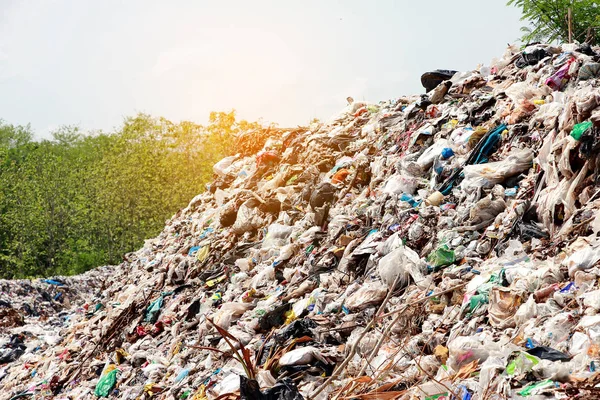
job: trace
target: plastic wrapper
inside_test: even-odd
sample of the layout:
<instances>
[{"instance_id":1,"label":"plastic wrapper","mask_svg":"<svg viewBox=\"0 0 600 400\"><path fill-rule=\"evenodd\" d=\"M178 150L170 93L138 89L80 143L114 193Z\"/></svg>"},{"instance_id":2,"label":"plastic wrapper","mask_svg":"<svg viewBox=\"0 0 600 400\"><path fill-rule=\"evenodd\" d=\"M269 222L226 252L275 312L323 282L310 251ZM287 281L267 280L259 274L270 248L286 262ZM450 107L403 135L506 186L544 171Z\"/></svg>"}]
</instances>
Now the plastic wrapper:
<instances>
[{"instance_id":1,"label":"plastic wrapper","mask_svg":"<svg viewBox=\"0 0 600 400\"><path fill-rule=\"evenodd\" d=\"M440 156L445 148L451 148L451 144L447 139L442 139L437 141L431 146L426 149L417 160L416 163L421 169L425 171L430 168L433 164L435 158Z\"/></svg>"},{"instance_id":2,"label":"plastic wrapper","mask_svg":"<svg viewBox=\"0 0 600 400\"><path fill-rule=\"evenodd\" d=\"M94 391L94 394L99 397L109 397L109 396L113 389L116 385L118 369L114 366L110 366L112 367L102 375L99 380Z\"/></svg>"}]
</instances>

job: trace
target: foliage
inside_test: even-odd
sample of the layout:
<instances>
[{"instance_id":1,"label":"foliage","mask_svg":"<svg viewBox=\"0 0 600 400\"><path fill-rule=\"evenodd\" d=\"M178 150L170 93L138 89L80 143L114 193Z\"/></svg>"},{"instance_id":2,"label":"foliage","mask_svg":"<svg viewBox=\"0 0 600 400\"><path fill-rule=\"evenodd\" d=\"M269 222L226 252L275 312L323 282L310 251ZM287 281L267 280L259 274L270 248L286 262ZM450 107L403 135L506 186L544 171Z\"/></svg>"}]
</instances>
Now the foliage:
<instances>
[{"instance_id":1,"label":"foliage","mask_svg":"<svg viewBox=\"0 0 600 400\"><path fill-rule=\"evenodd\" d=\"M75 127L63 127L54 133L51 140L34 141L30 126L15 126L0 122L0 276L7 278L79 273L96 266L120 262L125 253L136 250L144 240L159 233L167 219L203 189L211 177L213 164L233 151L234 137L247 129L253 129L258 125L235 120L235 112L211 113L208 126L203 126L189 122L174 123L163 118L155 118L142 114L126 119L120 129L112 133L84 134Z\"/></svg>"},{"instance_id":2,"label":"foliage","mask_svg":"<svg viewBox=\"0 0 600 400\"><path fill-rule=\"evenodd\" d=\"M568 42L569 33L568 18L568 8L572 9L572 18L573 40L583 43L600 44L600 7L596 0L509 0L507 5L513 5L522 9L523 14L521 20L527 21L529 25L521 28L523 33L522 42L527 43L540 41L547 42Z\"/></svg>"}]
</instances>

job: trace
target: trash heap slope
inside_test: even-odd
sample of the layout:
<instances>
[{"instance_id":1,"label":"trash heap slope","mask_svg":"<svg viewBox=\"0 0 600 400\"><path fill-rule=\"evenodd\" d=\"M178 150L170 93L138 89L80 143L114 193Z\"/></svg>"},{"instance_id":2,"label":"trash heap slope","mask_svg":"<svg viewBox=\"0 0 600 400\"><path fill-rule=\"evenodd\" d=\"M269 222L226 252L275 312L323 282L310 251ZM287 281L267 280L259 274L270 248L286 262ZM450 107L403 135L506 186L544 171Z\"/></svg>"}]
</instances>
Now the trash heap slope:
<instances>
[{"instance_id":1,"label":"trash heap slope","mask_svg":"<svg viewBox=\"0 0 600 400\"><path fill-rule=\"evenodd\" d=\"M114 399L321 399L330 398L473 399L542 396L567 399L591 395L600 378L596 370L600 357L600 238L598 159L600 144L600 66L595 48L571 44L562 46L534 45L522 51L512 47L491 65L467 72L440 71L424 75L424 83L434 87L427 95L404 97L376 104L353 102L331 121L289 131L267 141L259 154L229 157L214 165L215 181L168 222L163 232L118 266L91 271L97 284L78 288L83 292L71 306L42 317L27 315L20 327L2 327L2 355L19 348L0 369L0 398Z\"/></svg>"}]
</instances>

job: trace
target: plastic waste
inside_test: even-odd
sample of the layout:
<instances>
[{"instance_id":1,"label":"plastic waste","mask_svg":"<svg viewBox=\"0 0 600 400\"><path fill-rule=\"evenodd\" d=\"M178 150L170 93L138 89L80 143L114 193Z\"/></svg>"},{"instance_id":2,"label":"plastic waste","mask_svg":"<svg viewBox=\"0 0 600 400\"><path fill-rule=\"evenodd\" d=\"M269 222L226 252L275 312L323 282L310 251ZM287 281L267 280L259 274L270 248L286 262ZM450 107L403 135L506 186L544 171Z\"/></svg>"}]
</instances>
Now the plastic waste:
<instances>
[{"instance_id":1,"label":"plastic waste","mask_svg":"<svg viewBox=\"0 0 600 400\"><path fill-rule=\"evenodd\" d=\"M394 175L389 178L383 190L384 193L400 194L404 193L413 195L418 185L418 180L414 177L399 175Z\"/></svg>"},{"instance_id":2,"label":"plastic waste","mask_svg":"<svg viewBox=\"0 0 600 400\"><path fill-rule=\"evenodd\" d=\"M118 369L113 364L107 367L104 373L100 378L94 390L94 394L99 397L108 397L112 391L116 384L117 378Z\"/></svg>"},{"instance_id":3,"label":"plastic waste","mask_svg":"<svg viewBox=\"0 0 600 400\"><path fill-rule=\"evenodd\" d=\"M440 267L449 265L453 264L456 260L454 251L450 249L447 245L442 245L428 255L427 260L432 267Z\"/></svg>"},{"instance_id":4,"label":"plastic waste","mask_svg":"<svg viewBox=\"0 0 600 400\"><path fill-rule=\"evenodd\" d=\"M296 386L292 380L288 378L285 378L278 382L272 387L263 391L261 391L257 381L248 379L243 376L239 376L240 381L239 385L240 391L240 398L243 400L304 400L304 397L299 392Z\"/></svg>"},{"instance_id":5,"label":"plastic waste","mask_svg":"<svg viewBox=\"0 0 600 400\"><path fill-rule=\"evenodd\" d=\"M527 350L527 354L528 353L538 358L546 360L555 361L568 361L572 358L566 354L552 348L544 346L537 346Z\"/></svg>"},{"instance_id":6,"label":"plastic waste","mask_svg":"<svg viewBox=\"0 0 600 400\"><path fill-rule=\"evenodd\" d=\"M395 289L391 286L396 282L396 287L406 287L410 279L420 285L422 285L425 278L426 264L420 259L419 255L407 246L401 246L381 258L378 264L378 270L382 280L390 289Z\"/></svg>"},{"instance_id":7,"label":"plastic waste","mask_svg":"<svg viewBox=\"0 0 600 400\"><path fill-rule=\"evenodd\" d=\"M580 140L586 131L592 127L592 122L588 121L577 124L573 127L573 128L570 135L576 140Z\"/></svg>"},{"instance_id":8,"label":"plastic waste","mask_svg":"<svg viewBox=\"0 0 600 400\"><path fill-rule=\"evenodd\" d=\"M462 181L461 186L464 190L471 191L481 187L490 188L497 184L502 182L507 178L518 174L530 168L533 160L533 155L531 151L527 149L521 151L515 152L511 154L502 161L476 165L471 165L465 166L463 171L465 179Z\"/></svg>"}]
</instances>

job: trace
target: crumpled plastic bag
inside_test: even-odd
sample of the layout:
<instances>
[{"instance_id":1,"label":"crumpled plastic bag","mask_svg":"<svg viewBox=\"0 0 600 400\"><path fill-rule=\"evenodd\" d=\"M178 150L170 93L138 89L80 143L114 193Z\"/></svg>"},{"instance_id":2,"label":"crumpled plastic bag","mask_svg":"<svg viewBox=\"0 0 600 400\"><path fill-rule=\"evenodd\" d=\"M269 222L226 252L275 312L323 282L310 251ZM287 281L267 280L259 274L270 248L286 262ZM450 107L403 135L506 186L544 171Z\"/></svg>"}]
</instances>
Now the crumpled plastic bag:
<instances>
[{"instance_id":1,"label":"crumpled plastic bag","mask_svg":"<svg viewBox=\"0 0 600 400\"><path fill-rule=\"evenodd\" d=\"M518 174L530 168L533 160L533 153L529 148L511 153L507 158L502 161L488 163L484 164L470 165L465 166L463 171L465 177L460 186L466 191L470 192L480 187L489 188L493 187L495 184L500 183L507 178Z\"/></svg>"},{"instance_id":2,"label":"crumpled plastic bag","mask_svg":"<svg viewBox=\"0 0 600 400\"><path fill-rule=\"evenodd\" d=\"M406 246L402 246L392 251L380 259L378 265L378 272L383 282L391 289L394 282L398 277L396 288L401 287L407 287L411 278L421 288L425 282L426 265L415 251Z\"/></svg>"},{"instance_id":3,"label":"crumpled plastic bag","mask_svg":"<svg viewBox=\"0 0 600 400\"><path fill-rule=\"evenodd\" d=\"M516 326L520 326L532 319L536 317L537 313L537 305L533 296L534 295L530 295L528 299L525 303L521 304L519 308L514 315L514 321Z\"/></svg>"},{"instance_id":4,"label":"crumpled plastic bag","mask_svg":"<svg viewBox=\"0 0 600 400\"><path fill-rule=\"evenodd\" d=\"M435 250L428 255L427 259L431 266L436 267L440 267L449 265L453 264L456 260L456 256L453 250L448 247L446 244L440 246Z\"/></svg>"},{"instance_id":5,"label":"crumpled plastic bag","mask_svg":"<svg viewBox=\"0 0 600 400\"><path fill-rule=\"evenodd\" d=\"M391 176L388 180L383 190L383 193L396 194L400 194L405 193L413 195L418 185L418 179L411 176L404 175L400 175L396 174Z\"/></svg>"},{"instance_id":6,"label":"crumpled plastic bag","mask_svg":"<svg viewBox=\"0 0 600 400\"><path fill-rule=\"evenodd\" d=\"M440 139L422 153L417 160L416 163L423 171L425 171L430 168L433 164L436 157L440 156L444 148L451 148L452 146L450 142L446 139Z\"/></svg>"},{"instance_id":7,"label":"crumpled plastic bag","mask_svg":"<svg viewBox=\"0 0 600 400\"><path fill-rule=\"evenodd\" d=\"M252 208L244 203L239 208L237 213L236 220L232 227L233 232L237 234L242 234L254 230L263 225L263 220L260 215L257 207Z\"/></svg>"},{"instance_id":8,"label":"crumpled plastic bag","mask_svg":"<svg viewBox=\"0 0 600 400\"><path fill-rule=\"evenodd\" d=\"M521 303L521 297L516 293L510 290L497 287L493 287L491 291L489 297L488 315L490 324L498 329L504 329L516 326L514 316Z\"/></svg>"},{"instance_id":9,"label":"crumpled plastic bag","mask_svg":"<svg viewBox=\"0 0 600 400\"><path fill-rule=\"evenodd\" d=\"M459 336L448 343L449 357L447 364L453 371L458 371L460 367L473 361L476 360L480 363L485 361L489 355L489 347L478 337Z\"/></svg>"},{"instance_id":10,"label":"crumpled plastic bag","mask_svg":"<svg viewBox=\"0 0 600 400\"><path fill-rule=\"evenodd\" d=\"M370 282L363 285L355 292L346 299L345 306L351 311L359 311L380 304L386 296L388 289L381 282Z\"/></svg>"},{"instance_id":11,"label":"crumpled plastic bag","mask_svg":"<svg viewBox=\"0 0 600 400\"><path fill-rule=\"evenodd\" d=\"M222 177L227 175L229 171L229 168L233 163L239 156L240 155L232 155L234 156L229 156L224 158L218 162L213 166L213 172L217 175L221 176Z\"/></svg>"},{"instance_id":12,"label":"crumpled plastic bag","mask_svg":"<svg viewBox=\"0 0 600 400\"><path fill-rule=\"evenodd\" d=\"M277 248L284 246L286 243L293 230L294 227L275 223L269 226L267 234L264 239L262 244L262 248L266 249L274 247Z\"/></svg>"},{"instance_id":13,"label":"crumpled plastic bag","mask_svg":"<svg viewBox=\"0 0 600 400\"><path fill-rule=\"evenodd\" d=\"M597 238L584 238L580 237L569 247L576 249L564 262L563 264L567 266L569 277L573 277L576 271L586 270L594 266L600 259L600 240Z\"/></svg>"},{"instance_id":14,"label":"crumpled plastic bag","mask_svg":"<svg viewBox=\"0 0 600 400\"><path fill-rule=\"evenodd\" d=\"M306 346L289 351L282 356L279 360L279 366L304 365L309 364L315 359L327 364L327 360L321 355L319 350L313 346Z\"/></svg>"},{"instance_id":15,"label":"crumpled plastic bag","mask_svg":"<svg viewBox=\"0 0 600 400\"><path fill-rule=\"evenodd\" d=\"M117 375L119 371L114 365L109 365L104 374L100 378L95 388L94 394L99 397L108 397L111 392L116 385Z\"/></svg>"}]
</instances>

